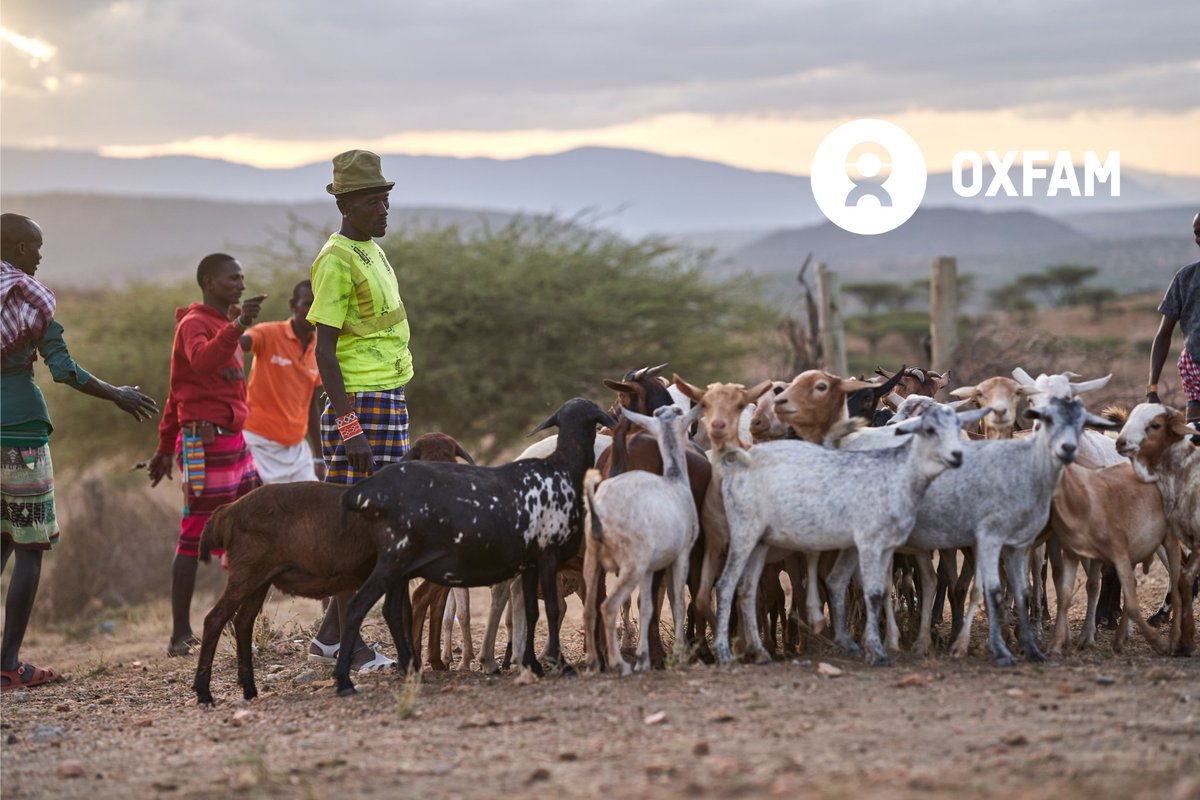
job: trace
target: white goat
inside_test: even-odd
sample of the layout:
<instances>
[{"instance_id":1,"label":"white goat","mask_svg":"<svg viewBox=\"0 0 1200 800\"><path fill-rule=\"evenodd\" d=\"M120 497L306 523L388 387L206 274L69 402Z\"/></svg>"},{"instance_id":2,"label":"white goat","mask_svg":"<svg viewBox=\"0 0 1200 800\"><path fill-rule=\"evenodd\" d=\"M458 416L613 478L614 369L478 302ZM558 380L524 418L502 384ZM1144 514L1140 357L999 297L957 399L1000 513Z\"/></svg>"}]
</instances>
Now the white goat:
<instances>
[{"instance_id":1,"label":"white goat","mask_svg":"<svg viewBox=\"0 0 1200 800\"><path fill-rule=\"evenodd\" d=\"M883 665L891 662L879 639L877 621L895 549L906 541L912 529L919 500L944 469L962 464L961 425L977 420L989 411L985 409L957 414L947 409L934 408L923 417L897 425L896 432L917 434L896 448L857 452L837 451L804 442L767 442L748 451L730 450L721 455L722 495L730 525L730 548L726 565L717 586L718 606L716 641L718 660L725 665L733 659L728 640L729 617L735 586L740 590L740 609L744 619L754 619L754 595L769 547L802 551L813 561L821 551L858 548L867 614L866 644L872 661ZM754 626L747 626L749 653L759 662L770 660ZM863 503L862 486L874 487L873 503ZM844 617L835 606L835 619L844 627ZM879 475L891 476L890 480L880 485Z\"/></svg>"},{"instance_id":2,"label":"white goat","mask_svg":"<svg viewBox=\"0 0 1200 800\"><path fill-rule=\"evenodd\" d=\"M999 572L1001 558L1017 606L1017 621L1028 660L1045 660L1033 637L1028 617L1028 551L1048 522L1052 494L1065 465L1074 460L1084 423L1112 429L1116 424L1087 412L1080 401L1052 398L1044 408L1025 410L1025 418L1041 422L1032 436L1022 439L963 442L965 466L949 472L930 487L920 504L917 520L904 551L930 553L935 550L974 547L976 575L968 611L952 652L960 656L966 653L973 617L982 597L987 603L989 627L988 644L998 665L1010 666L1015 662L1000 633L999 607L1002 597ZM932 590L923 588L921 631L929 631ZM852 554L843 554L834 570L846 581L855 561ZM834 633L840 645L851 640L845 628Z\"/></svg>"},{"instance_id":3,"label":"white goat","mask_svg":"<svg viewBox=\"0 0 1200 800\"><path fill-rule=\"evenodd\" d=\"M648 430L657 440L663 463L663 475L637 470L617 475L601 483L599 471L590 470L585 477L584 488L586 506L584 571L585 589L584 628L591 668L599 668L595 637L597 587L607 570L618 573L617 583L604 601L601 611L607 642L609 669L628 675L631 667L622 658L616 632L617 615L636 587L640 587L640 626L636 668L640 671L650 669L649 631L654 609L653 574L659 570L668 569L676 655L687 653L684 594L691 550L699 534L699 521L684 461L686 429L698 419L703 409L698 405L685 414L676 406L661 407L650 417L621 409L630 421Z\"/></svg>"}]
</instances>

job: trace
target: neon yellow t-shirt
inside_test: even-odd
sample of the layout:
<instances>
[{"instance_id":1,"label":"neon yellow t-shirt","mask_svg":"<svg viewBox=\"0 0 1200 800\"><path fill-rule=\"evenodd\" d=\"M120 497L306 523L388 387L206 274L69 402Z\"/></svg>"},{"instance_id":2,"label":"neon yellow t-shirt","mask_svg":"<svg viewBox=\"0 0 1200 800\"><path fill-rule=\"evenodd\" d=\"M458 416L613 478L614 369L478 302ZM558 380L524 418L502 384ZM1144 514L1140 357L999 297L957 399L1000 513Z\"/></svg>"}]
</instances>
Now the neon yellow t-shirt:
<instances>
[{"instance_id":1,"label":"neon yellow t-shirt","mask_svg":"<svg viewBox=\"0 0 1200 800\"><path fill-rule=\"evenodd\" d=\"M314 302L307 316L308 321L331 326L341 331L337 345L337 356L347 392L384 391L408 384L413 375L411 355L409 348L410 330L396 277L383 251L373 240L356 241L335 233L330 237L313 263L311 274Z\"/></svg>"}]
</instances>

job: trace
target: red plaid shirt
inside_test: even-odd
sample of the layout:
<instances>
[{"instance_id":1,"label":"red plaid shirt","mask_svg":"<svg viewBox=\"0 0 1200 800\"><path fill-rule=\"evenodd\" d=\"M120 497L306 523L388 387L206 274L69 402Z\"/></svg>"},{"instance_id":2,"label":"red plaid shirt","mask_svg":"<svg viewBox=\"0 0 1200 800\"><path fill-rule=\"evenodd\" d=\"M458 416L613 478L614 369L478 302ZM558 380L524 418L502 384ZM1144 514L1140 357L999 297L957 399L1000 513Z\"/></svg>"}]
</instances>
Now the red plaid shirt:
<instances>
[{"instance_id":1,"label":"red plaid shirt","mask_svg":"<svg viewBox=\"0 0 1200 800\"><path fill-rule=\"evenodd\" d=\"M0 352L7 354L21 341L37 342L53 319L56 307L56 300L51 290L31 276L7 262L0 261L0 346Z\"/></svg>"}]
</instances>

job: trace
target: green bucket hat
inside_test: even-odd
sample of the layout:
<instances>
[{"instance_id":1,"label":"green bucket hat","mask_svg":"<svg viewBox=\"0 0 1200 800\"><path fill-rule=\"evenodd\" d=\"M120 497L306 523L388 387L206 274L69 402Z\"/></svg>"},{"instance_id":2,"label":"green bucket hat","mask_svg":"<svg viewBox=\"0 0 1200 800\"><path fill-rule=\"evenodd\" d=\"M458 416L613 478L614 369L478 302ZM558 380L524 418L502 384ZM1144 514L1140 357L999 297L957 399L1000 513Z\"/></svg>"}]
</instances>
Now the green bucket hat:
<instances>
[{"instance_id":1,"label":"green bucket hat","mask_svg":"<svg viewBox=\"0 0 1200 800\"><path fill-rule=\"evenodd\" d=\"M369 189L385 191L393 188L394 183L386 180L382 174L380 158L376 153L364 150L349 150L333 157L333 182L327 185L326 190L332 195L337 196Z\"/></svg>"}]
</instances>

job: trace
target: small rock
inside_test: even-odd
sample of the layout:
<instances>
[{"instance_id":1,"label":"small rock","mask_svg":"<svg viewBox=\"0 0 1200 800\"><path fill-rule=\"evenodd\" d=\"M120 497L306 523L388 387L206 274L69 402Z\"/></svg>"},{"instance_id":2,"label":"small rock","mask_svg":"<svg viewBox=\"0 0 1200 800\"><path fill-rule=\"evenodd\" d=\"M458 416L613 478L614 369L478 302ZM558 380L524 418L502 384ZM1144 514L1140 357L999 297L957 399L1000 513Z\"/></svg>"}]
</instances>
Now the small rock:
<instances>
[{"instance_id":1,"label":"small rock","mask_svg":"<svg viewBox=\"0 0 1200 800\"><path fill-rule=\"evenodd\" d=\"M929 677L916 673L911 673L901 677L897 682L897 686L901 688L926 686L929 682Z\"/></svg>"},{"instance_id":2,"label":"small rock","mask_svg":"<svg viewBox=\"0 0 1200 800\"><path fill-rule=\"evenodd\" d=\"M304 670L293 677L293 682L298 684L311 683L317 680L320 676L315 670Z\"/></svg>"},{"instance_id":3,"label":"small rock","mask_svg":"<svg viewBox=\"0 0 1200 800\"><path fill-rule=\"evenodd\" d=\"M13 745L18 743L18 738L15 734L9 733L4 742L8 745Z\"/></svg>"},{"instance_id":4,"label":"small rock","mask_svg":"<svg viewBox=\"0 0 1200 800\"><path fill-rule=\"evenodd\" d=\"M1010 688L1005 691L1006 696L1013 698L1020 698L1025 696L1025 692L1019 688Z\"/></svg>"},{"instance_id":5,"label":"small rock","mask_svg":"<svg viewBox=\"0 0 1200 800\"><path fill-rule=\"evenodd\" d=\"M64 736L65 730L62 726L54 725L41 725L36 728L29 737L29 741L34 742L48 742L56 740Z\"/></svg>"},{"instance_id":6,"label":"small rock","mask_svg":"<svg viewBox=\"0 0 1200 800\"><path fill-rule=\"evenodd\" d=\"M692 750L693 755L698 757L707 756L710 752L710 746L706 740L699 740L693 745Z\"/></svg>"},{"instance_id":7,"label":"small rock","mask_svg":"<svg viewBox=\"0 0 1200 800\"><path fill-rule=\"evenodd\" d=\"M514 685L523 686L536 684L539 680L532 670L528 669L521 669L520 672L514 681Z\"/></svg>"},{"instance_id":8,"label":"small rock","mask_svg":"<svg viewBox=\"0 0 1200 800\"><path fill-rule=\"evenodd\" d=\"M576 753L569 751L559 753L557 757L559 761L570 762L575 762L578 758Z\"/></svg>"},{"instance_id":9,"label":"small rock","mask_svg":"<svg viewBox=\"0 0 1200 800\"><path fill-rule=\"evenodd\" d=\"M28 688L23 688L14 691L15 697L11 698L20 703L26 703L32 701L32 695Z\"/></svg>"},{"instance_id":10,"label":"small rock","mask_svg":"<svg viewBox=\"0 0 1200 800\"><path fill-rule=\"evenodd\" d=\"M72 760L60 762L57 768L57 775L61 778L76 778L83 777L86 773L85 769L82 763Z\"/></svg>"},{"instance_id":11,"label":"small rock","mask_svg":"<svg viewBox=\"0 0 1200 800\"><path fill-rule=\"evenodd\" d=\"M1060 683L1055 687L1058 694L1065 696L1075 693L1076 689L1075 687L1068 683Z\"/></svg>"},{"instance_id":12,"label":"small rock","mask_svg":"<svg viewBox=\"0 0 1200 800\"><path fill-rule=\"evenodd\" d=\"M144 718L136 720L133 724L133 727L144 728L153 726L153 718Z\"/></svg>"},{"instance_id":13,"label":"small rock","mask_svg":"<svg viewBox=\"0 0 1200 800\"><path fill-rule=\"evenodd\" d=\"M727 723L735 721L736 717L731 713L725 710L718 710L709 716L709 721L715 723Z\"/></svg>"},{"instance_id":14,"label":"small rock","mask_svg":"<svg viewBox=\"0 0 1200 800\"><path fill-rule=\"evenodd\" d=\"M69 712L71 707L69 703L60 703L55 706L55 712Z\"/></svg>"},{"instance_id":15,"label":"small rock","mask_svg":"<svg viewBox=\"0 0 1200 800\"><path fill-rule=\"evenodd\" d=\"M142 662L140 660L136 660L131 663L131 666L135 668L139 668L143 666Z\"/></svg>"},{"instance_id":16,"label":"small rock","mask_svg":"<svg viewBox=\"0 0 1200 800\"><path fill-rule=\"evenodd\" d=\"M652 725L661 724L667 720L666 713L662 711L658 711L645 717L643 721L645 725Z\"/></svg>"},{"instance_id":17,"label":"small rock","mask_svg":"<svg viewBox=\"0 0 1200 800\"><path fill-rule=\"evenodd\" d=\"M534 770L530 775L527 782L531 783L549 780L551 775L549 770L543 767L541 767Z\"/></svg>"},{"instance_id":18,"label":"small rock","mask_svg":"<svg viewBox=\"0 0 1200 800\"><path fill-rule=\"evenodd\" d=\"M1027 737L1023 734L1018 732L1010 731L1005 734L1002 738L1002 741L1005 745L1014 747L1027 745L1028 741Z\"/></svg>"},{"instance_id":19,"label":"small rock","mask_svg":"<svg viewBox=\"0 0 1200 800\"><path fill-rule=\"evenodd\" d=\"M1098 675L1095 680L1097 684L1106 686L1115 684L1116 680L1114 677L1107 675Z\"/></svg>"},{"instance_id":20,"label":"small rock","mask_svg":"<svg viewBox=\"0 0 1200 800\"><path fill-rule=\"evenodd\" d=\"M823 676L831 678L839 677L843 675L844 671L826 662L820 662L818 665L818 673Z\"/></svg>"},{"instance_id":21,"label":"small rock","mask_svg":"<svg viewBox=\"0 0 1200 800\"><path fill-rule=\"evenodd\" d=\"M282 664L273 664L268 666L266 671L271 674L275 674L283 671L286 667Z\"/></svg>"},{"instance_id":22,"label":"small rock","mask_svg":"<svg viewBox=\"0 0 1200 800\"><path fill-rule=\"evenodd\" d=\"M231 719L231 724L235 727L240 727L253 718L253 712L247 709L240 709L235 711Z\"/></svg>"},{"instance_id":23,"label":"small rock","mask_svg":"<svg viewBox=\"0 0 1200 800\"><path fill-rule=\"evenodd\" d=\"M116 702L114 697L110 696L105 696L100 698L97 702L101 705L112 705Z\"/></svg>"},{"instance_id":24,"label":"small rock","mask_svg":"<svg viewBox=\"0 0 1200 800\"><path fill-rule=\"evenodd\" d=\"M655 777L672 774L675 770L672 766L664 762L651 762L644 765L644 770L649 777Z\"/></svg>"},{"instance_id":25,"label":"small rock","mask_svg":"<svg viewBox=\"0 0 1200 800\"><path fill-rule=\"evenodd\" d=\"M1150 682L1169 681L1173 677L1170 671L1160 666L1153 666L1146 670L1142 675L1143 679Z\"/></svg>"},{"instance_id":26,"label":"small rock","mask_svg":"<svg viewBox=\"0 0 1200 800\"><path fill-rule=\"evenodd\" d=\"M739 766L738 762L734 759L729 757L714 755L708 755L704 760L710 771L718 777L727 777L737 771Z\"/></svg>"},{"instance_id":27,"label":"small rock","mask_svg":"<svg viewBox=\"0 0 1200 800\"><path fill-rule=\"evenodd\" d=\"M114 621L110 620L105 620L97 624L98 633L105 634L113 634L115 631L116 625Z\"/></svg>"},{"instance_id":28,"label":"small rock","mask_svg":"<svg viewBox=\"0 0 1200 800\"><path fill-rule=\"evenodd\" d=\"M236 775L233 780L233 788L237 791L247 791L257 786L258 782L258 777L253 769L244 766Z\"/></svg>"}]
</instances>

